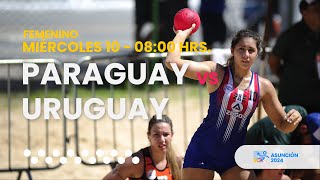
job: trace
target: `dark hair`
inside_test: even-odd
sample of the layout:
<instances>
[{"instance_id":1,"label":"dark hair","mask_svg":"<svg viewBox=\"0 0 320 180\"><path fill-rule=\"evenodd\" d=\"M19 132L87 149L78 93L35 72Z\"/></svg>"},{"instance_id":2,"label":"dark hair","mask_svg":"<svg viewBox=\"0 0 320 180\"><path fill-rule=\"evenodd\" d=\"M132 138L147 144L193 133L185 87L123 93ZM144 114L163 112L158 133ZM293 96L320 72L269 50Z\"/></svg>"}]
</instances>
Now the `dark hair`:
<instances>
[{"instance_id":1,"label":"dark hair","mask_svg":"<svg viewBox=\"0 0 320 180\"><path fill-rule=\"evenodd\" d=\"M257 177L261 175L263 170L264 169L255 169L253 170L256 176Z\"/></svg>"},{"instance_id":2,"label":"dark hair","mask_svg":"<svg viewBox=\"0 0 320 180\"><path fill-rule=\"evenodd\" d=\"M309 3L305 0L301 0L299 6L300 11L301 13L303 9L304 10L308 8L309 6L320 2L319 0L315 0Z\"/></svg>"},{"instance_id":3,"label":"dark hair","mask_svg":"<svg viewBox=\"0 0 320 180\"><path fill-rule=\"evenodd\" d=\"M238 44L241 39L245 38L249 38L249 37L254 39L255 41L256 39L256 46L258 50L259 53L261 48L261 43L262 41L258 33L255 32L251 30L245 29L241 29L243 30L238 31L234 37L233 38L231 44L231 49L234 49L237 44ZM232 66L234 62L234 58L232 55L227 61L227 65L230 66Z\"/></svg>"},{"instance_id":4,"label":"dark hair","mask_svg":"<svg viewBox=\"0 0 320 180\"><path fill-rule=\"evenodd\" d=\"M306 1L302 0L299 5L300 13L303 9L304 11L309 5Z\"/></svg>"},{"instance_id":5,"label":"dark hair","mask_svg":"<svg viewBox=\"0 0 320 180\"><path fill-rule=\"evenodd\" d=\"M170 170L174 180L181 180L181 170L180 166L177 161L177 156L172 147L171 144L168 146L168 150L166 154L166 158L170 168ZM172 120L166 115L162 115L162 117L161 119L157 119L157 116L155 115L150 119L148 127L148 135L150 135L151 129L155 124L163 122L169 124L171 129L172 135L173 133L173 127Z\"/></svg>"},{"instance_id":6,"label":"dark hair","mask_svg":"<svg viewBox=\"0 0 320 180\"><path fill-rule=\"evenodd\" d=\"M301 134L300 129L300 128L302 125L306 125L308 127L306 120L306 118L304 117L295 129L291 134L290 143L290 145L301 145L303 142L303 134ZM308 128L306 133L309 134L310 134L309 130Z\"/></svg>"}]
</instances>

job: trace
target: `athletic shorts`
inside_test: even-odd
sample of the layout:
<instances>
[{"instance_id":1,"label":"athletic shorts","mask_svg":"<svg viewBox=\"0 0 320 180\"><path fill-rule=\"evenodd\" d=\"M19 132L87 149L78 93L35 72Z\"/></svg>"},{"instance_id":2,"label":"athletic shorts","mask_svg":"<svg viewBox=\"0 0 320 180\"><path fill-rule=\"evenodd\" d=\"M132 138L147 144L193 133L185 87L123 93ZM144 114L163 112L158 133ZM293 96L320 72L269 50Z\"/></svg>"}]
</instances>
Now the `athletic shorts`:
<instances>
[{"instance_id":1,"label":"athletic shorts","mask_svg":"<svg viewBox=\"0 0 320 180\"><path fill-rule=\"evenodd\" d=\"M200 168L215 171L221 175L227 170L237 165L234 158L234 153L236 152L230 152L225 148L217 148L215 152L207 152L205 147L199 143L194 139L193 139L189 145L184 160L183 168Z\"/></svg>"}]
</instances>

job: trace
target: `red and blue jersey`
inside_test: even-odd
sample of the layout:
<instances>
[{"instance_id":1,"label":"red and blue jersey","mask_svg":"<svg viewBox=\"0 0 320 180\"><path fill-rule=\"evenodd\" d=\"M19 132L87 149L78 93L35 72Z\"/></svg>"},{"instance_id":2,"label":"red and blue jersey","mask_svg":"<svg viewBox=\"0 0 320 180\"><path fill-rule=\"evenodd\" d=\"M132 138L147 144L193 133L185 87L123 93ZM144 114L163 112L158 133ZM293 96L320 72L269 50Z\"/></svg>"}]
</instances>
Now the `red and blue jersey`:
<instances>
[{"instance_id":1,"label":"red and blue jersey","mask_svg":"<svg viewBox=\"0 0 320 180\"><path fill-rule=\"evenodd\" d=\"M224 77L222 82L218 89L214 92L210 93L210 102L208 112L208 114L194 135L189 146L186 154L184 167L189 167L211 169L222 173L227 167L235 165L234 159L234 155L237 148L244 144L247 127L252 116L258 106L260 93L259 88L259 78L258 74L252 72L251 79L249 85L246 89L242 90L234 86L233 75L230 67L226 67ZM222 163L221 161L225 162L227 163Z\"/></svg>"}]
</instances>

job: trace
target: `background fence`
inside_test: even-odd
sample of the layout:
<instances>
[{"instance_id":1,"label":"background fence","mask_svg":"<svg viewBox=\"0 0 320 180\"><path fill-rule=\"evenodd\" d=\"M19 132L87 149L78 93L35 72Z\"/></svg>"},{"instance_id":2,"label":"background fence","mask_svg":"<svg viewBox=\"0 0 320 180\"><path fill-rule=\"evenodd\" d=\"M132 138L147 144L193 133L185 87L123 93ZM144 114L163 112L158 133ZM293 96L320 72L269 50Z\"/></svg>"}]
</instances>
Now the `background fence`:
<instances>
[{"instance_id":1,"label":"background fence","mask_svg":"<svg viewBox=\"0 0 320 180\"><path fill-rule=\"evenodd\" d=\"M80 98L84 101L93 97L103 99L114 98L114 106L119 108L119 98L126 98L127 112L135 98L142 98L149 117L155 113L147 99L154 96L158 101L164 98L170 98L164 113L173 119L175 134L173 140L173 145L179 154L184 155L187 144L204 117L208 107L208 95L205 87L194 81L184 79L184 85L180 86L175 85L174 75L165 68L170 81L170 86L164 86L158 83L153 86L144 85L137 87L127 82L117 86L106 83L103 87L92 83L86 86L75 85L59 86L49 83L44 86L39 85L42 75L47 63L55 63L59 70L59 75L63 78L62 65L66 62L77 62L83 71L91 63L97 63L100 71L112 62L118 62L126 66L129 62L138 63L144 62L148 64L148 78L155 62L163 62L166 53L159 53L139 54L138 56L128 55L127 50L121 50L121 53L94 53L94 57L91 53L25 53L21 51L22 42L30 42L34 39L23 38L23 30L28 29L44 30L48 29L57 30L78 30L79 36L75 41L117 41L121 44L134 45L134 20L135 4L133 0L7 0L0 0L0 65L0 179L26 178L45 179L99 179L105 175L117 161L148 145L146 133L148 121L138 118L131 120L125 118L121 120L113 120L106 115L102 119L95 121L88 119L83 115L75 120L69 120L64 117L60 107L59 113L61 120L44 120L42 115L38 120L27 120L22 113L22 99L26 97L30 99L29 107L34 111L34 98L58 98L62 103L62 98L66 97L71 100L70 109L75 111L75 98ZM182 53L193 60L201 61L211 55L211 59L222 64L229 53L229 49L213 49L212 53ZM40 66L40 72L38 76L32 79L28 86L22 84L22 62L34 62ZM267 77L272 81L276 82L267 67L260 60L255 63L254 72L265 68ZM192 36L192 41L200 41L200 30ZM237 16L237 23L232 17L228 21L235 25L242 21ZM231 13L241 9L237 4ZM258 112L253 117L252 123L257 119ZM283 7L288 8L286 3L292 1L286 0ZM50 41L61 41L58 39L52 39ZM68 42L74 39L63 39ZM91 165L107 165L108 166L93 166ZM227 1L228 4L236 1ZM78 77L83 77L83 72ZM226 43L229 48L228 39ZM46 59L50 57L55 59Z\"/></svg>"},{"instance_id":2,"label":"background fence","mask_svg":"<svg viewBox=\"0 0 320 180\"><path fill-rule=\"evenodd\" d=\"M148 145L147 134L148 121L138 117L130 121L127 117L130 109L135 98L141 98L143 102L149 118L156 113L149 102L149 98L156 98L160 104L162 98L169 98L169 102L163 112L173 119L175 132L173 145L179 154L183 155L192 136L206 114L208 106L208 95L205 86L201 85L196 81L190 81L184 79L184 85L176 85L175 80L166 67L165 70L170 82L169 86L159 83L152 86L146 85L134 86L128 80L117 86L106 83L102 86L92 82L86 86L70 84L65 86L49 83L44 86L40 86L40 81L47 63L55 63L59 71L60 79L63 79L63 63L53 59L12 59L10 60L0 60L0 68L6 69L7 81L2 83L7 89L1 93L1 109L2 119L1 123L0 140L2 147L1 154L0 172L18 172L18 180L23 171L27 172L28 177L32 178L31 171L54 169L62 165L69 166L73 164L96 165L114 165L141 148ZM114 100L115 113L119 111L120 98L126 98L126 116L120 120L113 120L107 114L98 120L91 120L86 117L83 112L77 120L67 120L63 114L63 101L65 97L70 99L70 108L72 112L76 111L75 98L82 98L82 108L85 101L91 98L99 98L105 102L109 97ZM97 63L102 77L104 68L115 62L123 64L126 68L129 62L135 62L134 66L138 67L140 63L147 63L147 71L138 73L147 73L147 83L156 60L163 63L166 53L149 53L136 56L121 55L117 56L89 56L81 58L77 63L81 68L81 72L78 76L80 82L89 63ZM35 98L59 98L62 105L59 111L61 119L57 121L51 117L48 121L43 119L43 108L40 118L33 120L29 120L24 117L22 111L22 100L25 96L30 99L28 105L31 113L35 111ZM25 61L39 64L40 70L39 75L30 79L29 85L22 85L22 65ZM209 53L200 53L184 52L182 56L191 57L196 60L202 60L203 56L213 55ZM227 56L229 51L222 51L221 57ZM257 112L253 117L253 122L257 121Z\"/></svg>"}]
</instances>

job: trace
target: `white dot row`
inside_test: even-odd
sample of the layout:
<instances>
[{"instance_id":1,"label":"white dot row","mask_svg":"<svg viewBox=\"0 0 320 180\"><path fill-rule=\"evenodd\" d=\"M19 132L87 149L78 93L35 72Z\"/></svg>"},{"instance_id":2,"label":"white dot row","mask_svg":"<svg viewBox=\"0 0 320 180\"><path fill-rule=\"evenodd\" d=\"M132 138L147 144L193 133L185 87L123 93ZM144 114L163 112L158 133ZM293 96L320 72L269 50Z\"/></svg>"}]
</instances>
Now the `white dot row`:
<instances>
[{"instance_id":1,"label":"white dot row","mask_svg":"<svg viewBox=\"0 0 320 180\"><path fill-rule=\"evenodd\" d=\"M49 165L53 163L53 158L49 156L45 158L45 163ZM68 162L68 158L66 157L60 157L59 163L60 162L62 164L67 164ZM31 163L34 164L38 164L39 162L39 161L38 157L31 157ZM80 164L82 161L81 157L77 157L79 156L75 157L74 158L74 163L76 164ZM136 156L132 158L132 163L134 164L138 164L140 161L140 159ZM125 162L125 158L123 157L119 157L118 156L117 161L119 164L123 164ZM112 160L108 157L104 157L103 160L103 161L105 164L109 164L111 161ZM94 157L90 157L89 159L89 163L91 164L95 164L96 162L96 158Z\"/></svg>"},{"instance_id":2,"label":"white dot row","mask_svg":"<svg viewBox=\"0 0 320 180\"><path fill-rule=\"evenodd\" d=\"M103 157L106 153L102 149L98 149L95 154L99 157ZM54 149L52 152L52 156L55 157L59 157L61 153L60 152L58 149ZM27 149L25 149L23 153L25 157L30 157L32 154L31 150ZM46 154L45 150L41 149L37 152L37 153L39 157L45 157L46 155ZM67 152L67 156L69 157L73 157L75 156L75 152L71 149L68 149ZM86 149L85 149L81 151L81 156L84 157L88 157L89 155L89 151ZM111 157L115 157L119 154L117 150L113 149L110 152ZM125 157L128 157L132 155L132 151L130 150L126 150L125 153Z\"/></svg>"},{"instance_id":3,"label":"white dot row","mask_svg":"<svg viewBox=\"0 0 320 180\"><path fill-rule=\"evenodd\" d=\"M81 157L75 155L74 151L72 149L68 149L67 152L67 157L61 157L60 158L60 160L59 160L61 164L66 164L68 161L68 157L74 157L74 163L79 165L82 161ZM110 151L110 154L113 158L117 157L117 163L122 164L125 162L125 158L126 157L128 157L132 155L132 151L130 150L126 150L125 152L125 157L119 157L116 156L118 156L118 151L114 149ZM45 158L45 163L49 164L53 164L53 159L50 155L46 157L45 152L42 148L38 152L38 156L40 157L45 157ZM34 156L32 158L31 156L32 152L28 149L24 149L24 156L27 157L31 157L31 161L32 164L36 164L39 162L39 158ZM56 158L60 156L60 151L58 149L54 149L52 153L53 157ZM99 149L95 152L98 157L103 157L105 153L103 150ZM84 157L88 157L89 155L89 151L85 149L81 151L81 155ZM140 161L140 159L136 156L132 158L132 163L137 165ZM97 161L95 157L89 157L88 161L89 161L90 164L95 164ZM112 160L108 157L104 157L102 161L106 164L109 164Z\"/></svg>"}]
</instances>

